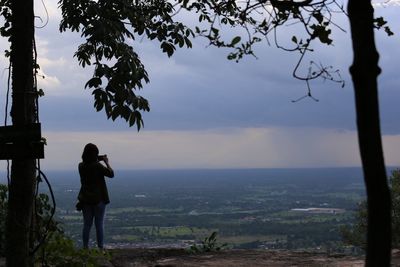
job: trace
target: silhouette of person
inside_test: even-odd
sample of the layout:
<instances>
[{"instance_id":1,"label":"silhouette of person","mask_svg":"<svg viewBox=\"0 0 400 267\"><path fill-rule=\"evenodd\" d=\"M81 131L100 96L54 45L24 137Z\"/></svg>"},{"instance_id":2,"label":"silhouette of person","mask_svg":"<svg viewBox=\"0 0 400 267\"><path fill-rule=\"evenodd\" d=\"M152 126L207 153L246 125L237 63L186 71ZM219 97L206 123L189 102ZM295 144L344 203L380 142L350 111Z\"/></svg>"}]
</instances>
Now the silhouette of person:
<instances>
[{"instance_id":1,"label":"silhouette of person","mask_svg":"<svg viewBox=\"0 0 400 267\"><path fill-rule=\"evenodd\" d=\"M80 176L81 186L78 198L79 203L83 216L83 228L82 232L83 248L89 248L89 240L90 232L94 219L96 231L97 244L98 248L102 249L104 245L104 232L103 234L105 209L106 205L110 202L107 188L105 180L105 176L110 178L114 178L114 172L109 163L109 161L106 155L99 156L99 151L96 145L89 143L83 148L82 161L78 167ZM101 164L100 161L104 161L105 165Z\"/></svg>"}]
</instances>

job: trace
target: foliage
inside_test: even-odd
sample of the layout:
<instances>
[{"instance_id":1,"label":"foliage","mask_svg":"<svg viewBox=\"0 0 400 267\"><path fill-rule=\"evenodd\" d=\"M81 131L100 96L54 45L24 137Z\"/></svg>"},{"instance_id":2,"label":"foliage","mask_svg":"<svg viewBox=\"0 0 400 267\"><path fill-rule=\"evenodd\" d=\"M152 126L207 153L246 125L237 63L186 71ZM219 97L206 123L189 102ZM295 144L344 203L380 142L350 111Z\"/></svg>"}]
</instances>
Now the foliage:
<instances>
[{"instance_id":1,"label":"foliage","mask_svg":"<svg viewBox=\"0 0 400 267\"><path fill-rule=\"evenodd\" d=\"M359 205L356 212L355 217L355 223L351 227L347 226L342 227L341 231L342 237L344 242L364 249L366 248L367 219L368 214L367 209L367 203L364 199ZM389 178L389 185L391 190L392 208L392 246L397 248L400 247L400 169L396 169L398 170L394 170Z\"/></svg>"},{"instance_id":2,"label":"foliage","mask_svg":"<svg viewBox=\"0 0 400 267\"><path fill-rule=\"evenodd\" d=\"M11 0L0 0L0 9L1 9L0 13L4 20L3 19L3 23L0 27L0 35L6 37L10 37L11 33Z\"/></svg>"},{"instance_id":3,"label":"foliage","mask_svg":"<svg viewBox=\"0 0 400 267\"><path fill-rule=\"evenodd\" d=\"M38 194L36 198L34 207L35 213L35 220L33 232L34 238L34 245L39 246L39 244L44 242L48 234L55 232L62 233L63 231L59 222L52 217L53 209L49 202L49 196L45 194Z\"/></svg>"},{"instance_id":4,"label":"foliage","mask_svg":"<svg viewBox=\"0 0 400 267\"><path fill-rule=\"evenodd\" d=\"M78 59L79 63L82 67L93 64L95 67L93 76L84 87L93 89L94 105L97 111L104 109L107 117L114 120L118 117L125 119L131 126L136 124L138 130L144 125L140 111L150 111L149 102L143 97L136 95L134 91L143 87L143 82L148 83L149 78L144 66L131 44L140 36L146 37L150 40L157 40L160 44L160 49L170 57L175 52L176 46L189 48L193 45L189 39L194 33L182 23L174 21L174 7L169 1L163 0L142 1L126 0L110 1L106 0L92 1L70 0L59 0L63 18L60 25L60 32L68 30L80 32L85 41L78 48L74 56Z\"/></svg>"},{"instance_id":5,"label":"foliage","mask_svg":"<svg viewBox=\"0 0 400 267\"><path fill-rule=\"evenodd\" d=\"M104 251L97 249L77 249L72 240L68 238L63 234L59 232L55 232L51 234L49 239L44 246L40 249L36 258L36 262L38 266L70 267L75 267L88 266L86 267L98 266L100 260L107 258L110 258L110 254Z\"/></svg>"},{"instance_id":6,"label":"foliage","mask_svg":"<svg viewBox=\"0 0 400 267\"><path fill-rule=\"evenodd\" d=\"M392 236L393 246L399 249L400 245L400 171L399 169L392 171L392 175L389 180L389 184L391 189L392 209Z\"/></svg>"},{"instance_id":7,"label":"foliage","mask_svg":"<svg viewBox=\"0 0 400 267\"><path fill-rule=\"evenodd\" d=\"M341 233L344 243L350 244L362 248L364 251L366 248L366 244L367 222L367 201L363 201L358 204L357 210L355 216L355 223L351 227L345 226L341 227Z\"/></svg>"},{"instance_id":8,"label":"foliage","mask_svg":"<svg viewBox=\"0 0 400 267\"><path fill-rule=\"evenodd\" d=\"M5 250L5 242L4 244L5 236L5 225L7 209L7 186L2 184L0 184L0 256L4 256Z\"/></svg>"},{"instance_id":9,"label":"foliage","mask_svg":"<svg viewBox=\"0 0 400 267\"><path fill-rule=\"evenodd\" d=\"M40 245L35 253L36 253L35 261L37 266L97 266L97 261L104 257L108 257L109 255L98 250L84 250L76 248L73 241L64 234L62 229L60 223L50 217L52 208L49 202L49 197L45 194L39 194L36 198L35 211L36 209L35 224L35 228L33 232L34 244L36 246ZM0 256L4 256L5 238L5 225L7 210L7 194L8 190L6 185L0 184Z\"/></svg>"},{"instance_id":10,"label":"foliage","mask_svg":"<svg viewBox=\"0 0 400 267\"><path fill-rule=\"evenodd\" d=\"M379 30L383 28L385 32L388 36L391 36L395 34L391 31L391 30L389 26L387 25L387 21L382 17L376 17L378 18L374 18L374 27Z\"/></svg>"},{"instance_id":11,"label":"foliage","mask_svg":"<svg viewBox=\"0 0 400 267\"><path fill-rule=\"evenodd\" d=\"M200 1L179 0L179 2L186 10L198 13L200 25L196 29L197 34L207 38L212 46L227 47L234 50L227 56L229 60L239 61L244 55L254 55L253 46L265 39L268 43L271 35L276 46L286 51L296 51L300 53L300 58L293 72L294 77L308 81L320 77L344 84L337 71L332 71L331 67L326 67L312 63L310 65L309 72L305 75L298 75L298 69L306 52L314 51L310 44L315 41L328 45L333 45L331 35L333 27L344 30L333 21L333 13L345 13L342 5L335 0L328 0L316 1L312 0L296 1L284 1L270 0L266 1L250 0L243 1L225 0L210 1L206 0ZM225 27L243 29L238 36L230 37L224 37L221 30ZM293 35L286 33L279 35L281 28L286 30L290 27L293 31ZM287 40L281 41L282 36L288 36Z\"/></svg>"},{"instance_id":12,"label":"foliage","mask_svg":"<svg viewBox=\"0 0 400 267\"><path fill-rule=\"evenodd\" d=\"M219 251L225 248L227 245L226 243L222 244L218 244L217 241L217 232L214 231L210 236L205 238L199 245L197 244L192 245L189 249L191 253L197 253L212 252Z\"/></svg>"}]
</instances>

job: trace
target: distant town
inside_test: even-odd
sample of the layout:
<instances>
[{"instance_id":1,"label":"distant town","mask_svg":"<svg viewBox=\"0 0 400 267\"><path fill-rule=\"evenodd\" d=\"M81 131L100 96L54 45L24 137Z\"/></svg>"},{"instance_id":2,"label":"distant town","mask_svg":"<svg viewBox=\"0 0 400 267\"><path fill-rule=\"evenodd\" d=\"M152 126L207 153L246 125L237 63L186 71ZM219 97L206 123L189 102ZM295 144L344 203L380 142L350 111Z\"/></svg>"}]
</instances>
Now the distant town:
<instances>
[{"instance_id":1,"label":"distant town","mask_svg":"<svg viewBox=\"0 0 400 267\"><path fill-rule=\"evenodd\" d=\"M345 209L335 208L315 208L312 207L308 208L295 208L291 209L291 211L308 213L325 214L340 214L345 212L346 211Z\"/></svg>"}]
</instances>

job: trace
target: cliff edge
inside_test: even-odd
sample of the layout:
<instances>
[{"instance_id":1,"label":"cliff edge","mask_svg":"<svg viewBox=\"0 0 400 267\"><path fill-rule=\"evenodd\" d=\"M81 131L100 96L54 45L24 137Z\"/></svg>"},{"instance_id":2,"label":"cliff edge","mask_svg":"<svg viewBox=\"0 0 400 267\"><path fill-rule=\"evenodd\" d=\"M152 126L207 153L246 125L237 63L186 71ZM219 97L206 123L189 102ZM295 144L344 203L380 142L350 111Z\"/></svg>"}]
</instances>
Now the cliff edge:
<instances>
[{"instance_id":1,"label":"cliff edge","mask_svg":"<svg viewBox=\"0 0 400 267\"><path fill-rule=\"evenodd\" d=\"M99 266L106 267L256 267L260 266L273 267L285 267L294 266L299 267L303 266L308 267L359 267L364 266L364 258L361 256L335 255L328 255L325 253L303 252L299 252L283 250L227 250L219 252L213 252L197 254L191 254L182 249L142 249L137 248L133 249L116 249L110 250L111 259L101 262ZM393 251L392 266L400 266L400 251ZM6 266L4 258L0 258L0 267Z\"/></svg>"},{"instance_id":2,"label":"cliff edge","mask_svg":"<svg viewBox=\"0 0 400 267\"><path fill-rule=\"evenodd\" d=\"M154 267L159 266L170 267L174 266L181 267L197 267L201 266L206 267L224 267L231 266L236 267L269 266L273 267L304 266L311 267L315 266L334 267L353 267L364 266L364 259L362 256L328 255L324 253L298 252L282 250L228 250L220 252L212 252L200 254L188 254L185 250L179 249L122 249L112 251L113 257L107 266L114 267L152 266ZM400 252L393 253L392 266L400 266Z\"/></svg>"}]
</instances>

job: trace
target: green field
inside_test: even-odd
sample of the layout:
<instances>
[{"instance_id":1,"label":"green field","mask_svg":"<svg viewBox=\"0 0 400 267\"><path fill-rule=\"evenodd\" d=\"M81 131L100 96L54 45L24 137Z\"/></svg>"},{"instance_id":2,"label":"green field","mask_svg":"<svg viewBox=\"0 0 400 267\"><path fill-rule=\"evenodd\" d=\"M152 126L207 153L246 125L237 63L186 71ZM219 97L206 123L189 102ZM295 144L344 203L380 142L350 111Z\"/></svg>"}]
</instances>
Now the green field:
<instances>
[{"instance_id":1,"label":"green field","mask_svg":"<svg viewBox=\"0 0 400 267\"><path fill-rule=\"evenodd\" d=\"M193 175L197 172L171 172L171 178L156 178L148 177L144 180L125 179L109 189L111 202L106 209L105 233L106 243L112 246L121 244L166 246L173 245L188 245L203 240L214 231L218 232L217 241L223 243L228 243L230 247L244 248L321 249L335 247L340 250L343 245L341 241L340 227L351 224L354 219L354 212L358 202L365 197L361 179L344 175L339 179L321 179L324 175L319 174L310 178L298 171L304 178L295 179L296 172L290 172L290 176L278 176L279 172L274 172L275 178L264 179L263 172L258 176L258 171L233 171L227 171L229 175L222 171L210 171L196 178L188 178L188 175ZM59 200L58 216L63 223L66 232L79 243L82 224L81 214L74 211L75 195L70 194L75 190L62 190L55 188ZM310 207L340 209L343 213L314 213L294 211L292 209L306 209ZM157 172L157 175L166 176L169 172ZM95 240L93 231L91 240ZM331 170L328 175L333 175ZM233 176L237 178L225 178Z\"/></svg>"}]
</instances>

